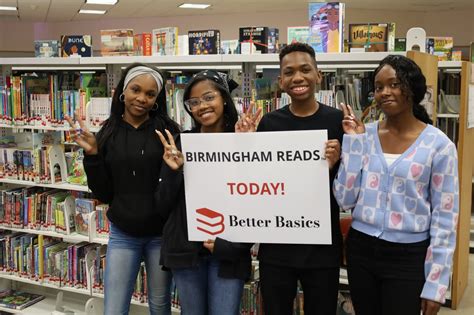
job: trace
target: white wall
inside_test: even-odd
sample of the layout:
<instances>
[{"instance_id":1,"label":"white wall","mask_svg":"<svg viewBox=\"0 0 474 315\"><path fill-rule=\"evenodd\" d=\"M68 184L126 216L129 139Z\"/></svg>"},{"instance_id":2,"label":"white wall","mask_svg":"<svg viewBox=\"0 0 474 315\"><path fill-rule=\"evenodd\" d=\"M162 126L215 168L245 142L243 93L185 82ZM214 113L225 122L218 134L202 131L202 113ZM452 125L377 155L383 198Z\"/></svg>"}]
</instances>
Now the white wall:
<instances>
[{"instance_id":1,"label":"white wall","mask_svg":"<svg viewBox=\"0 0 474 315\"><path fill-rule=\"evenodd\" d=\"M149 32L154 28L170 26L179 26L179 33L186 33L191 29L207 29L212 28L221 30L222 39L237 39L239 26L274 26L280 28L280 42L286 42L286 26L299 26L307 24L307 10L302 10L295 11L237 14L214 16L190 16L155 18L140 18L113 20L103 19L78 22L52 23L40 23L24 22L0 18L0 52L25 52L34 50L33 43L34 39L59 39L60 35L89 34L93 35L93 42L94 50L99 50L100 44L99 31L103 29L120 28L133 28L135 33ZM346 9L346 27L349 23L372 22L396 22L396 37L404 37L408 29L416 26L425 28L427 35L446 36L453 36L455 46L465 46L474 41L474 10L434 12L424 13L409 11L364 10Z\"/></svg>"}]
</instances>

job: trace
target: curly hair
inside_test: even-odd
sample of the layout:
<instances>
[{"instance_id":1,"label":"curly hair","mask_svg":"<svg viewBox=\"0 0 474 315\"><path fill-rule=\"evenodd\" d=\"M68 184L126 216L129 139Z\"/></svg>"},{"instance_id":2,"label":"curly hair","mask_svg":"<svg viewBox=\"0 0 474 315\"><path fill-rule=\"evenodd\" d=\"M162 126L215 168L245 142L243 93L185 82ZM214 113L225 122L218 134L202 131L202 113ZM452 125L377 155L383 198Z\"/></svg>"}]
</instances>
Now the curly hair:
<instances>
[{"instance_id":1,"label":"curly hair","mask_svg":"<svg viewBox=\"0 0 474 315\"><path fill-rule=\"evenodd\" d=\"M397 78L400 82L402 92L408 99L412 103L413 113L416 118L424 123L431 124L433 123L424 107L420 103L424 98L427 90L426 79L418 65L412 60L404 56L398 55L389 55L384 58L374 72L374 78L385 65L389 65L395 70Z\"/></svg>"}]
</instances>

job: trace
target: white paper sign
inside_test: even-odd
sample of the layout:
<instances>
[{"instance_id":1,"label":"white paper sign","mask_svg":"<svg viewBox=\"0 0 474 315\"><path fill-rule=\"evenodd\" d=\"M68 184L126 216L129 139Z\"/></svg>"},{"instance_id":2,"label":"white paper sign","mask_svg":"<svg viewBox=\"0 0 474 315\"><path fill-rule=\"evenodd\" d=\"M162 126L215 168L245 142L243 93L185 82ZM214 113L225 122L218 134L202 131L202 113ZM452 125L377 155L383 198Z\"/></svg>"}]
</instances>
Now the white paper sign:
<instances>
[{"instance_id":1,"label":"white paper sign","mask_svg":"<svg viewBox=\"0 0 474 315\"><path fill-rule=\"evenodd\" d=\"M323 159L327 137L327 130L247 133L181 134L182 148L185 159L184 173L189 241L201 241L217 237L236 242L319 244L331 244L331 232L329 171L327 161Z\"/></svg>"}]
</instances>

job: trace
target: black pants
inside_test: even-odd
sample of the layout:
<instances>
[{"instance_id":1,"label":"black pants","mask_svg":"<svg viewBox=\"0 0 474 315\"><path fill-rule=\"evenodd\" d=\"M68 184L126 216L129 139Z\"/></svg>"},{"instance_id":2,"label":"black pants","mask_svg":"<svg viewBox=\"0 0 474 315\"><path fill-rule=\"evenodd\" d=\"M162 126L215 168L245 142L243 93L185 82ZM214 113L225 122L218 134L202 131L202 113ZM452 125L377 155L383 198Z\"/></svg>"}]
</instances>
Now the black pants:
<instances>
[{"instance_id":1,"label":"black pants","mask_svg":"<svg viewBox=\"0 0 474 315\"><path fill-rule=\"evenodd\" d=\"M347 256L349 287L356 314L361 315L419 315L421 307L420 295L425 281L424 270L424 263L429 240L416 243L405 244L388 242L351 229L347 241Z\"/></svg>"},{"instance_id":2,"label":"black pants","mask_svg":"<svg viewBox=\"0 0 474 315\"><path fill-rule=\"evenodd\" d=\"M337 298L339 282L339 268L324 269L302 268L294 268L274 265L260 262L259 268L264 311L266 315L289 315L293 314L293 302L296 295L297 285L297 280L300 280L304 293L304 313L310 315L335 315L337 308Z\"/></svg>"}]
</instances>

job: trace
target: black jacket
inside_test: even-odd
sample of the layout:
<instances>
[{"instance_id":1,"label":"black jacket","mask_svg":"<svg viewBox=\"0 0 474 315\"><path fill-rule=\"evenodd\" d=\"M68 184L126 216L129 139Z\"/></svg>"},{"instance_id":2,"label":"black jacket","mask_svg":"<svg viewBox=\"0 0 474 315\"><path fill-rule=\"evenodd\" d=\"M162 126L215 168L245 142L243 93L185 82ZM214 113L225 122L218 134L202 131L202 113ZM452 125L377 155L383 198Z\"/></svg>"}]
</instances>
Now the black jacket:
<instances>
[{"instance_id":1,"label":"black jacket","mask_svg":"<svg viewBox=\"0 0 474 315\"><path fill-rule=\"evenodd\" d=\"M84 166L87 176L89 186L95 197L102 202L111 204L107 214L109 220L121 230L133 236L161 236L164 221L158 213L154 198L154 193L159 181L159 173L161 168L163 152L163 146L154 131L157 126L155 119L149 119L137 128L121 120L115 131L107 140L97 155L86 155L84 159Z\"/></svg>"},{"instance_id":2,"label":"black jacket","mask_svg":"<svg viewBox=\"0 0 474 315\"><path fill-rule=\"evenodd\" d=\"M340 229L339 216L339 207L333 195L332 188L332 184L338 170L339 163L337 163L330 172L330 181L328 184L330 193L332 240L332 245L288 244L260 244L258 258L261 263L265 263L283 266L299 268L338 268L341 262L342 246L342 237ZM343 131L342 126L343 113L339 110L319 103L319 109L312 115L305 117L299 117L292 114L288 105L280 109L267 114L262 119L258 127L258 132L300 130L327 130L328 134L328 139L337 139L342 144Z\"/></svg>"},{"instance_id":3,"label":"black jacket","mask_svg":"<svg viewBox=\"0 0 474 315\"><path fill-rule=\"evenodd\" d=\"M160 186L156 193L156 199L159 206L159 211L163 218L167 218L163 231L163 235L160 260L162 265L166 268L174 269L177 268L190 268L198 265L201 257L210 255L210 252L204 248L202 242L194 242L188 241L186 210L185 198L184 177L182 171L173 171L164 162L160 177ZM213 255L219 260L219 267L218 276L224 278L235 278L245 280L249 279L251 270L251 262L250 249L253 244L233 243L220 238L216 238ZM176 145L180 148L180 138L178 137Z\"/></svg>"}]
</instances>

